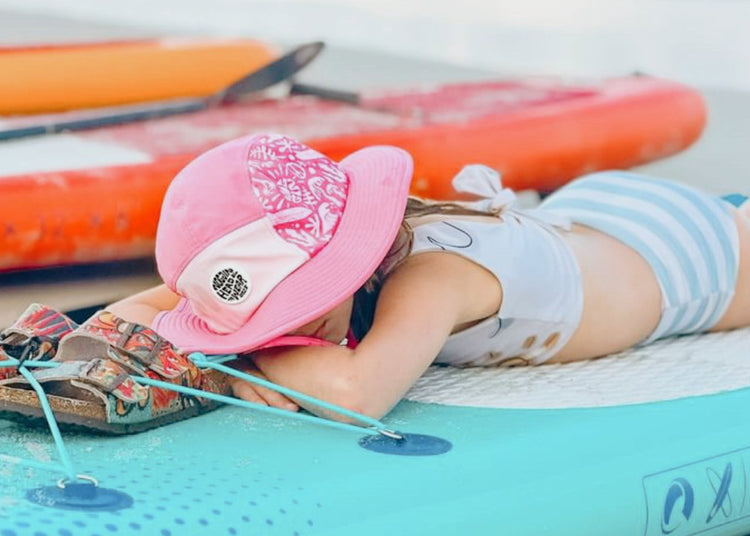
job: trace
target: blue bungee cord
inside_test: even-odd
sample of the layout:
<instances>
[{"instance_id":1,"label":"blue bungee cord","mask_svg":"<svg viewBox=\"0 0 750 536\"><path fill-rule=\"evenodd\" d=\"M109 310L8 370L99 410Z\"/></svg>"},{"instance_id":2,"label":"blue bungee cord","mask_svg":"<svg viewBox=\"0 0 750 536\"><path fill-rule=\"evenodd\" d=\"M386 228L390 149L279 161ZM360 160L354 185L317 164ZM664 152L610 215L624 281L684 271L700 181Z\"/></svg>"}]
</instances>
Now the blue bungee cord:
<instances>
[{"instance_id":1,"label":"blue bungee cord","mask_svg":"<svg viewBox=\"0 0 750 536\"><path fill-rule=\"evenodd\" d=\"M39 362L30 360L23 362L9 356L8 360L0 362L0 368L11 367L17 367L18 372L28 381L36 393L57 449L61 464L59 465L0 454L0 460L12 463L45 470L64 473L69 480L76 480L79 476L75 470L52 410L42 387L26 367L31 366L48 367L58 365L51 362Z\"/></svg>"},{"instance_id":2,"label":"blue bungee cord","mask_svg":"<svg viewBox=\"0 0 750 536\"><path fill-rule=\"evenodd\" d=\"M214 370L307 402L327 410L361 422L370 427L364 427L327 419L304 413L293 412L243 400L233 397L196 389L146 377L132 375L133 380L142 385L165 389L192 396L201 397L225 404L262 411L268 413L340 429L376 436L380 435L395 440L403 440L403 434L389 429L380 421L336 405L326 402L235 369L228 367L222 364L237 358L237 354L217 355L208 356L200 351L189 354L188 358L199 368ZM0 454L1 461L64 474L69 481L84 480L96 482L93 478L76 472L60 432L59 427L42 386L26 367L53 368L59 366L59 362L27 360L22 362L13 358L0 362L0 368L9 367L17 367L18 371L29 383L36 393L59 455L60 464L47 463Z\"/></svg>"},{"instance_id":3,"label":"blue bungee cord","mask_svg":"<svg viewBox=\"0 0 750 536\"><path fill-rule=\"evenodd\" d=\"M291 412L257 404L250 403L235 398L212 394L206 398L217 400L214 396L219 396L223 399L229 398L234 401L228 403L241 406L274 410L273 412L294 418L300 418L304 420L311 420L319 424L367 433L374 435L380 434L397 439L401 438L401 434L388 429L383 423L377 420L347 409L321 400L263 379L223 365L223 363L237 359L237 354L215 355L208 356L201 352L192 352L188 357L200 368L209 368L217 371L275 391L287 396L293 397L304 401L326 410L354 419L370 426L370 428L365 428L301 413Z\"/></svg>"},{"instance_id":4,"label":"blue bungee cord","mask_svg":"<svg viewBox=\"0 0 750 536\"><path fill-rule=\"evenodd\" d=\"M243 400L237 398L136 375L129 376L138 384L177 392L239 407L253 409L276 415L349 431L367 434L358 441L361 447L378 453L411 456L430 456L445 453L453 447L449 441L433 436L418 434L404 434L389 429L380 421L279 385L247 373L225 366L224 363L237 359L237 354L207 356L199 351L187 356L200 369L211 369L275 391L360 422L365 426L359 426L299 412L293 412ZM80 510L113 511L131 506L134 501L127 493L116 489L102 488L94 477L76 471L59 429L56 419L43 388L27 367L38 367L51 368L60 366L60 362L17 359L10 357L0 363L0 367L16 367L18 371L30 384L37 396L58 452L60 462L56 464L0 454L0 461L65 474L55 485L28 490L25 498L43 506Z\"/></svg>"}]
</instances>

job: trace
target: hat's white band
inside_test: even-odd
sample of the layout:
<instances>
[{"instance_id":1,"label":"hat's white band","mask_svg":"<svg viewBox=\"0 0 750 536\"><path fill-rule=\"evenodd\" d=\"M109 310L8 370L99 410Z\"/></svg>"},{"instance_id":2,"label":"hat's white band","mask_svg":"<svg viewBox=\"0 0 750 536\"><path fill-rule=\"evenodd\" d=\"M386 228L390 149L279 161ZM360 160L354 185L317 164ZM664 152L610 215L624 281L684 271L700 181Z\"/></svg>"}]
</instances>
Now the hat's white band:
<instances>
[{"instance_id":1,"label":"hat's white band","mask_svg":"<svg viewBox=\"0 0 750 536\"><path fill-rule=\"evenodd\" d=\"M309 259L309 255L299 247L285 241L276 233L271 222L265 217L235 230L214 241L191 260L176 282L176 289L179 294L190 297L190 303L195 314L206 322L209 328L219 333L231 333L239 329L251 316L278 283Z\"/></svg>"}]
</instances>

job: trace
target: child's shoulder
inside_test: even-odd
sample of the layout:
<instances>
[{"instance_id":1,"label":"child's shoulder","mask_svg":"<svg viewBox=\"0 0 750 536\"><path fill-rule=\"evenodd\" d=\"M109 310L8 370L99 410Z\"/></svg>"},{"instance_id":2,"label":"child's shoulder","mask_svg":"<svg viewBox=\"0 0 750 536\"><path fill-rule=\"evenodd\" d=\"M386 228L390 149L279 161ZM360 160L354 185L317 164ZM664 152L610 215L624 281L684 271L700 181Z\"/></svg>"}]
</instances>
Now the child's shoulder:
<instances>
[{"instance_id":1,"label":"child's shoulder","mask_svg":"<svg viewBox=\"0 0 750 536\"><path fill-rule=\"evenodd\" d=\"M427 215L406 218L406 221L412 229L418 228L418 227L438 222L449 221L465 221L483 223L498 223L502 222L502 218L494 215L475 215L469 214L465 215L445 214L431 214Z\"/></svg>"},{"instance_id":2,"label":"child's shoulder","mask_svg":"<svg viewBox=\"0 0 750 536\"><path fill-rule=\"evenodd\" d=\"M456 312L456 326L483 319L497 312L501 305L503 293L500 281L490 270L468 258L451 252L440 250L433 250L419 253L403 259L385 279L380 295L401 301L415 301L417 305L429 308L431 304L442 304L449 303ZM382 309L387 310L394 308L389 306Z\"/></svg>"}]
</instances>

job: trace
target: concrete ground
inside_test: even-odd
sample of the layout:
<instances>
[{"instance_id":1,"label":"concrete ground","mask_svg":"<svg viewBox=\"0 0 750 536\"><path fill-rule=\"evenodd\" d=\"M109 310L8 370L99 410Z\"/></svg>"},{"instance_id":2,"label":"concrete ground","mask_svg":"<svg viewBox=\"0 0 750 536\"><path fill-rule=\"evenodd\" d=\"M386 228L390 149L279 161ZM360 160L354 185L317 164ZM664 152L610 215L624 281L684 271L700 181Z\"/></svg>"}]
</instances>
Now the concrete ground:
<instances>
[{"instance_id":1,"label":"concrete ground","mask_svg":"<svg viewBox=\"0 0 750 536\"><path fill-rule=\"evenodd\" d=\"M677 156L644 166L641 170L657 175L679 179L715 192L750 191L746 153L750 145L750 93L739 89L718 89L702 87L709 109L709 123L704 135L693 147ZM9 324L31 302L40 301L62 309L72 309L112 301L158 282L152 263L145 261L44 270L22 273L0 275L0 327ZM369 87L406 85L416 83L485 79L499 76L493 71L378 52L331 47L299 79L304 82L354 90ZM159 35L159 30L80 21L61 17L0 10L0 44L30 44L53 41L86 41L135 37L149 37Z\"/></svg>"}]
</instances>

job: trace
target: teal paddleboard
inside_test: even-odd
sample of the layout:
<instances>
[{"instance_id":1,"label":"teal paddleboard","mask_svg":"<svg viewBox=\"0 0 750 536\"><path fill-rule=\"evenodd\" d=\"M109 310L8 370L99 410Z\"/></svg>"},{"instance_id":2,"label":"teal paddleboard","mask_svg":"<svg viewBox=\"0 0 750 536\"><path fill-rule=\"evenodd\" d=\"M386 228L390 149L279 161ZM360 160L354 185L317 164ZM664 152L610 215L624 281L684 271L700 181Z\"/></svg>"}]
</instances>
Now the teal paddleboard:
<instances>
[{"instance_id":1,"label":"teal paddleboard","mask_svg":"<svg viewBox=\"0 0 750 536\"><path fill-rule=\"evenodd\" d=\"M660 351L673 353L676 368L671 377L643 377L653 391L668 391L674 383L698 384L712 375L727 375L737 382L712 394L692 394L665 400L626 403L596 379L589 388L610 391L619 404L579 407L566 400L563 407L500 407L428 402L430 388L446 382L444 369L432 368L409 395L383 420L392 430L438 437L450 443L450 449L427 455L377 452L363 447L375 436L228 406L208 414L136 435L113 437L78 432L63 434L77 472L96 478L100 487L127 499L116 509L47 504L42 500L64 475L11 463L9 456L53 463L58 454L46 429L0 420L0 476L0 536L187 535L442 535L467 534L552 535L738 535L750 533L750 425L747 418L750 388L738 386L750 376L742 361L749 361L750 330L724 335L683 338L678 346L663 345ZM559 398L586 385L564 385L566 374L600 365L595 363L486 372L503 376L517 389L520 374L541 374L564 380ZM605 375L614 387L640 389L624 371L644 364L644 351L609 359ZM658 351L644 369L658 372ZM492 393L480 392L477 396L492 399ZM728 374L720 365L737 368ZM535 388L530 380L526 396Z\"/></svg>"}]
</instances>

